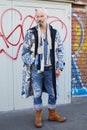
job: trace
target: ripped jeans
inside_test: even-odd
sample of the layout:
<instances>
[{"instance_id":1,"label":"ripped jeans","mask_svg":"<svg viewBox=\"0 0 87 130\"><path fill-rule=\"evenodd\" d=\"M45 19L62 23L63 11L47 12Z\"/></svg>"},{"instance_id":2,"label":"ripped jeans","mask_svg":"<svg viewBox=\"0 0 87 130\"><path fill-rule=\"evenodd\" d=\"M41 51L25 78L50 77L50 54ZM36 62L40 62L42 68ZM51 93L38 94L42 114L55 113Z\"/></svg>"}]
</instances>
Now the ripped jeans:
<instances>
[{"instance_id":1,"label":"ripped jeans","mask_svg":"<svg viewBox=\"0 0 87 130\"><path fill-rule=\"evenodd\" d=\"M42 104L42 97L43 83L44 85L44 86L46 90L46 91L48 94L48 109L54 109L56 106L56 101L53 87L52 78L52 69L48 70L45 71L41 73L37 73L37 69L35 67L32 71L32 85L34 96L34 104L35 110L39 110L42 109L43 105Z\"/></svg>"}]
</instances>

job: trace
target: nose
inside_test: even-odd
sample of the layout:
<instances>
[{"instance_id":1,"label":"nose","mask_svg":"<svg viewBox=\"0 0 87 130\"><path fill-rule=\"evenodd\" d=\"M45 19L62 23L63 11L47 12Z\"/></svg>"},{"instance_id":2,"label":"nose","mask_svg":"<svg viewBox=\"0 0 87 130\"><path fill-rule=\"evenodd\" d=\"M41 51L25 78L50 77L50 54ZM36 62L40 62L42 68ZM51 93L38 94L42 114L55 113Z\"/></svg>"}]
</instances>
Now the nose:
<instances>
[{"instance_id":1,"label":"nose","mask_svg":"<svg viewBox=\"0 0 87 130\"><path fill-rule=\"evenodd\" d=\"M39 17L38 20L39 21L42 19Z\"/></svg>"}]
</instances>

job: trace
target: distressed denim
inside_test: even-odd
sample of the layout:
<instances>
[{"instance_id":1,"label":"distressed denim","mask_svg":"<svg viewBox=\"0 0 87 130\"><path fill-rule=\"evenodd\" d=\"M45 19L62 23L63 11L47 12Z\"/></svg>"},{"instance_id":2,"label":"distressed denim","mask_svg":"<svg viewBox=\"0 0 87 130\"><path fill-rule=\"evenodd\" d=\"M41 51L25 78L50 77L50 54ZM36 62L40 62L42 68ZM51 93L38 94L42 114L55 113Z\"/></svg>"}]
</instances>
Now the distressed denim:
<instances>
[{"instance_id":1,"label":"distressed denim","mask_svg":"<svg viewBox=\"0 0 87 130\"><path fill-rule=\"evenodd\" d=\"M45 87L45 88L48 94L48 108L50 109L54 109L56 107L56 103L54 91L53 87L52 78L52 69L48 70L45 71L41 73L37 73L37 69L35 67L32 71L32 85L34 96L34 102L35 110L43 109L41 108L43 107L42 103L43 105L42 100L42 96L43 82Z\"/></svg>"}]
</instances>

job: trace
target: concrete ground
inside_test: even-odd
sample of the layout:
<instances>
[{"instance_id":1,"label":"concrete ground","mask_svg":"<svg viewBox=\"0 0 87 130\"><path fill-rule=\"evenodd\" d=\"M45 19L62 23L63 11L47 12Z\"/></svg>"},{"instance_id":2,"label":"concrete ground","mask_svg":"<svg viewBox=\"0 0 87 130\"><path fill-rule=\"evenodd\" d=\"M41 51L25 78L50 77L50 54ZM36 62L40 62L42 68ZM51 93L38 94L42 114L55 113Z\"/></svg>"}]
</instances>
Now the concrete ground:
<instances>
[{"instance_id":1,"label":"concrete ground","mask_svg":"<svg viewBox=\"0 0 87 130\"><path fill-rule=\"evenodd\" d=\"M34 123L35 114L34 113L34 109L28 109L12 111L4 112L0 112L0 130L38 130L36 129L45 130L86 130L87 128L87 97L83 98L85 97L77 97L79 98L74 98L72 99L72 103L68 104L62 105L57 106L57 112L61 115L65 116L67 119L67 121L63 123L56 122L52 121L48 121L47 119L48 113L47 107L44 107L43 110L42 115L43 127L41 128L35 128Z\"/></svg>"}]
</instances>

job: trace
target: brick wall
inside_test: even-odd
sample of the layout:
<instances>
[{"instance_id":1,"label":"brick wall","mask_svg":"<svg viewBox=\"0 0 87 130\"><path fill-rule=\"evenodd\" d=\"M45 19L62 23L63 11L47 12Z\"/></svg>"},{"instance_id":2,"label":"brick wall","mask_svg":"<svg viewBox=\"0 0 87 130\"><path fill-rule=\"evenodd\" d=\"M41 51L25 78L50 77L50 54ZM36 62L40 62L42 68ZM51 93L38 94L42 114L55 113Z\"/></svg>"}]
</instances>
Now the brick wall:
<instances>
[{"instance_id":1,"label":"brick wall","mask_svg":"<svg viewBox=\"0 0 87 130\"><path fill-rule=\"evenodd\" d=\"M87 11L85 7L86 6L78 6L78 7L74 5L73 7L72 14L72 94L87 94ZM86 1L87 1L87 0L83 0Z\"/></svg>"}]
</instances>

